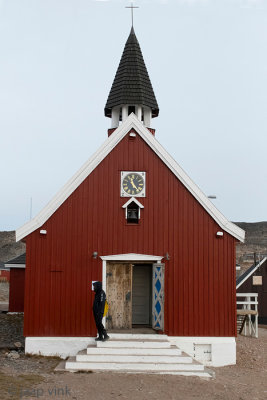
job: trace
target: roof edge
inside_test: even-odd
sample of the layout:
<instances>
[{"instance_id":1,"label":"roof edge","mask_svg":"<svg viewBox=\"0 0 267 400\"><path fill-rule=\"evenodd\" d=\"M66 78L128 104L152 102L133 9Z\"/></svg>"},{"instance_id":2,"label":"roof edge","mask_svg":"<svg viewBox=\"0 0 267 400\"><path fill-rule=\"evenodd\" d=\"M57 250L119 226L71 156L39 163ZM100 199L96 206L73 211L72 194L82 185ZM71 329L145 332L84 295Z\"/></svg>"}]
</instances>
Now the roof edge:
<instances>
[{"instance_id":1,"label":"roof edge","mask_svg":"<svg viewBox=\"0 0 267 400\"><path fill-rule=\"evenodd\" d=\"M121 141L131 128L134 128L143 139L161 159L198 201L218 224L224 230L240 241L244 243L245 235L245 231L227 219L214 205L201 190L191 179L174 159L170 155L144 125L138 119L133 112L113 133L110 137L108 137L102 145L63 187L52 199L37 215L37 216L16 230L16 240L18 241L24 238L35 230L42 226L51 216L73 192L90 174L99 164L114 148Z\"/></svg>"},{"instance_id":2,"label":"roof edge","mask_svg":"<svg viewBox=\"0 0 267 400\"><path fill-rule=\"evenodd\" d=\"M14 268L22 268L22 269L26 268L26 265L24 264L5 264L5 268L7 269Z\"/></svg>"},{"instance_id":3,"label":"roof edge","mask_svg":"<svg viewBox=\"0 0 267 400\"><path fill-rule=\"evenodd\" d=\"M36 229L40 228L63 203L83 181L113 149L118 144L131 128L131 117L135 114L131 114L113 133L113 134L108 137L100 147L67 182L47 204L34 218L26 223L16 230L16 241L21 240Z\"/></svg>"},{"instance_id":4,"label":"roof edge","mask_svg":"<svg viewBox=\"0 0 267 400\"><path fill-rule=\"evenodd\" d=\"M257 264L254 268L250 267L251 269L251 270L248 274L247 272L248 270L243 273L238 279L241 279L239 283L236 285L236 289L237 289L252 275L260 266L266 262L267 258L266 256L262 261ZM243 275L243 280L242 278Z\"/></svg>"}]
</instances>

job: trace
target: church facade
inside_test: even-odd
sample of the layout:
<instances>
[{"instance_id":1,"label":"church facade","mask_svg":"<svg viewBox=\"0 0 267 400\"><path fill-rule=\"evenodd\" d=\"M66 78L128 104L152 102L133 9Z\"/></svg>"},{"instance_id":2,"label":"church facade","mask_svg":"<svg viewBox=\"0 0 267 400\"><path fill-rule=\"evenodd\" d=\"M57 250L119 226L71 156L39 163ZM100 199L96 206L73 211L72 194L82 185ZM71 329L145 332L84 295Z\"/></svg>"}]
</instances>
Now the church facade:
<instances>
[{"instance_id":1,"label":"church facade","mask_svg":"<svg viewBox=\"0 0 267 400\"><path fill-rule=\"evenodd\" d=\"M24 321L24 335L26 339L26 352L48 355L58 354L64 357L75 354L94 339L96 331L92 313L93 294L91 282L101 280L109 302L109 312L105 322L109 331L123 332L136 331L141 327L160 334L164 333L187 352L198 358L197 353L210 353L211 366L235 363L236 311L235 266L235 243L244 240L244 231L226 219L160 144L156 139L151 123L159 113L158 105L135 33L132 29L126 44L105 108L105 116L111 119L111 126L106 140L100 148L36 217L16 231L17 239L26 241L26 263Z\"/></svg>"}]
</instances>

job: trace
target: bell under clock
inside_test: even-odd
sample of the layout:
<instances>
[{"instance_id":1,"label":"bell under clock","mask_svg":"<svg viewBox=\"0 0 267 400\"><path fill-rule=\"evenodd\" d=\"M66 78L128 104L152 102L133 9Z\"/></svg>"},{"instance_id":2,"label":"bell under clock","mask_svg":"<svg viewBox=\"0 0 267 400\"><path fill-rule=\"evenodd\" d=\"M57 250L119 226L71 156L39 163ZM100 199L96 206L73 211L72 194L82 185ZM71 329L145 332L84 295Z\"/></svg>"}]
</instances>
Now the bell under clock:
<instances>
[{"instance_id":1,"label":"bell under clock","mask_svg":"<svg viewBox=\"0 0 267 400\"><path fill-rule=\"evenodd\" d=\"M129 171L122 171L121 174L121 197L145 197L145 193L146 187L145 183L146 174L145 172Z\"/></svg>"}]
</instances>

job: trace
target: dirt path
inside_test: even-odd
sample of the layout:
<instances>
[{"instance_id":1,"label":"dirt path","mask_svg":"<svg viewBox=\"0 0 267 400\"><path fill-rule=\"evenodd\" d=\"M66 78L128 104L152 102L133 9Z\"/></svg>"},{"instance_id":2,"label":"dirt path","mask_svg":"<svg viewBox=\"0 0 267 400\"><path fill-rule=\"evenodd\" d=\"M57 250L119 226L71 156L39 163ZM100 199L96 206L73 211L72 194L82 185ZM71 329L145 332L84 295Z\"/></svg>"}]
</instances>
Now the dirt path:
<instances>
[{"instance_id":1,"label":"dirt path","mask_svg":"<svg viewBox=\"0 0 267 400\"><path fill-rule=\"evenodd\" d=\"M3 349L0 355L0 400L15 399L67 399L86 400L90 399L99 400L118 399L141 400L165 400L180 399L187 400L191 399L212 400L267 400L267 329L259 329L259 339L250 338L239 336L237 340L237 365L233 366L213 369L216 374L216 378L208 381L194 378L164 375L125 374L111 373L55 373L54 369L60 360L54 358L38 357L26 357L22 352L19 359L13 360L4 355L7 351ZM17 318L8 331L12 341L16 339L16 331L21 341L22 318ZM0 324L3 337L4 333L3 324L10 325L12 318L3 317L0 313ZM7 344L7 337L4 338ZM15 329L15 333L10 332Z\"/></svg>"},{"instance_id":2,"label":"dirt path","mask_svg":"<svg viewBox=\"0 0 267 400\"><path fill-rule=\"evenodd\" d=\"M260 329L260 339L245 338L240 335L238 339L238 358L236 366L220 368L213 368L216 374L216 378L208 381L197 378L193 378L165 375L152 375L92 373L64 373L57 375L52 375L37 387L44 389L44 394L55 385L58 389L63 388L69 390L70 394L67 398L80 400L91 399L97 400L116 399L145 400L150 399L156 400L163 399L179 399L187 400L191 399L212 400L267 400L267 330Z\"/></svg>"}]
</instances>

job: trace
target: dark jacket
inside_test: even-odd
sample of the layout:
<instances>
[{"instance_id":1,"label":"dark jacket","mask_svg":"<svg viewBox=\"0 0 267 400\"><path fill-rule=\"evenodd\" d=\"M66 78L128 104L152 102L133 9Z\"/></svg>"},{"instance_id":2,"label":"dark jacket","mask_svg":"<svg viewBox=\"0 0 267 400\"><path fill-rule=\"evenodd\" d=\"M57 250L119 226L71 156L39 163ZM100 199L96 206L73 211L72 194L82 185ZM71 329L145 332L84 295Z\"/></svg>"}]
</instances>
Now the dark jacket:
<instances>
[{"instance_id":1,"label":"dark jacket","mask_svg":"<svg viewBox=\"0 0 267 400\"><path fill-rule=\"evenodd\" d=\"M106 295L104 291L102 289L102 282L96 282L93 284L95 293L95 297L93 305L93 312L95 316L103 316L105 305Z\"/></svg>"}]
</instances>

